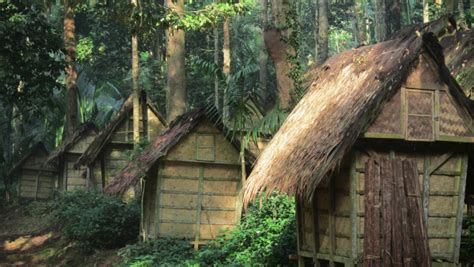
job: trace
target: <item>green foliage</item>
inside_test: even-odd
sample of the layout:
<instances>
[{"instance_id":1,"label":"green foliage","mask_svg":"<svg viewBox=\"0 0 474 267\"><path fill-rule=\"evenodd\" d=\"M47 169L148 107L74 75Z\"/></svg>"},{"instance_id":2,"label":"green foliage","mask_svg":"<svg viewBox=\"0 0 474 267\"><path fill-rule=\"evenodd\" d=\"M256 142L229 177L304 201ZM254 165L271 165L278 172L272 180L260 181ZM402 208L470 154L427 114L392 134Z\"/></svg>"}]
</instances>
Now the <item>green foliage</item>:
<instances>
[{"instance_id":1,"label":"green foliage","mask_svg":"<svg viewBox=\"0 0 474 267\"><path fill-rule=\"evenodd\" d=\"M464 230L463 235L461 241L461 248L460 253L461 253L460 257L463 262L474 262L474 216L470 215L469 216L465 216L463 219L463 228Z\"/></svg>"},{"instance_id":2,"label":"green foliage","mask_svg":"<svg viewBox=\"0 0 474 267\"><path fill-rule=\"evenodd\" d=\"M199 262L205 265L235 265L240 266L261 265L266 266L289 265L288 255L296 252L296 233L295 212L294 199L281 195L271 195L268 199L260 198L252 205L248 209L240 225L226 235L222 236L211 242L199 253L197 258Z\"/></svg>"},{"instance_id":3,"label":"green foliage","mask_svg":"<svg viewBox=\"0 0 474 267\"><path fill-rule=\"evenodd\" d=\"M188 241L182 240L164 238L162 239L154 240L147 242L130 245L122 249L119 254L123 259L122 265L127 266L141 267L150 266L168 266L185 265L186 262L191 263L195 256L195 252Z\"/></svg>"},{"instance_id":4,"label":"green foliage","mask_svg":"<svg viewBox=\"0 0 474 267\"><path fill-rule=\"evenodd\" d=\"M55 217L56 223L62 225L62 231L67 239L72 241L76 241L79 247L86 251L90 251L94 249L117 248L135 241L138 236L138 229L140 217L138 203L125 203L119 198L107 196L101 193L77 190L78 191L68 192L64 193L58 200L55 207Z\"/></svg>"}]
</instances>

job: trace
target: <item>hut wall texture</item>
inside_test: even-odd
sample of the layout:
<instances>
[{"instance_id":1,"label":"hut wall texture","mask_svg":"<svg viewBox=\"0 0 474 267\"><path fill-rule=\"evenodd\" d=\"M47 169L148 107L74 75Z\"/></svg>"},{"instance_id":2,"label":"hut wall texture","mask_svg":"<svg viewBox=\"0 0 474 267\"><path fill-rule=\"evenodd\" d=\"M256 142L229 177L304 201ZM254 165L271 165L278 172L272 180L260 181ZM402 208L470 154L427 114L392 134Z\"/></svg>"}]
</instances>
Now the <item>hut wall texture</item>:
<instances>
[{"instance_id":1,"label":"hut wall texture","mask_svg":"<svg viewBox=\"0 0 474 267\"><path fill-rule=\"evenodd\" d=\"M161 159L155 168L151 170L146 179L143 224L146 238L166 237L185 238L193 242L196 248L208 240L213 239L222 231L230 228L239 223L241 211L241 173L239 157L239 153L218 129L208 122L202 122L194 131L186 136L173 148L169 151L168 155Z\"/></svg>"},{"instance_id":2,"label":"hut wall texture","mask_svg":"<svg viewBox=\"0 0 474 267\"><path fill-rule=\"evenodd\" d=\"M43 167L41 166L47 158L47 154L41 151L36 151L23 163L18 172L18 193L20 198L29 198L46 199L52 197L56 186L57 173L54 167L50 166Z\"/></svg>"},{"instance_id":3,"label":"hut wall texture","mask_svg":"<svg viewBox=\"0 0 474 267\"><path fill-rule=\"evenodd\" d=\"M61 176L61 183L66 191L76 190L77 189L83 189L100 188L101 180L95 180L93 174L88 181L87 177L87 169L85 166L81 166L79 169L75 169L74 166L76 162L80 155L86 151L87 147L91 144L97 134L92 130L87 132L77 143L66 152L63 158L63 162L61 164L62 169Z\"/></svg>"},{"instance_id":4,"label":"hut wall texture","mask_svg":"<svg viewBox=\"0 0 474 267\"><path fill-rule=\"evenodd\" d=\"M328 185L322 185L315 194L316 198L312 204L298 203L298 220L299 254L305 257L315 257L319 259L345 263L359 263L363 257L364 215L364 186L365 164L372 154L364 151L354 151L350 166L343 166L340 171ZM428 151L413 153L402 151L389 152L389 150L375 152L380 156L387 157L392 156L403 159L414 159L418 163L419 183L422 191L423 211L428 230L429 245L433 261L445 261L453 263L458 262L459 256L461 227L464 202L464 195L467 170L467 155L460 153L435 153Z\"/></svg>"},{"instance_id":5,"label":"hut wall texture","mask_svg":"<svg viewBox=\"0 0 474 267\"><path fill-rule=\"evenodd\" d=\"M121 123L108 142L105 146L101 155L94 165L93 171L95 178L95 180L100 181L103 187L107 186L112 180L128 163L132 149L133 151L133 119L130 113L127 118ZM147 116L148 140L151 140L158 136L165 128L165 127L156 114L149 108L147 110ZM143 137L143 117L140 110L140 128L141 134ZM131 194L130 191L127 195Z\"/></svg>"},{"instance_id":6,"label":"hut wall texture","mask_svg":"<svg viewBox=\"0 0 474 267\"><path fill-rule=\"evenodd\" d=\"M428 56L420 55L419 62L416 68L411 72L402 88L384 107L380 115L367 131L364 137L400 139L419 141L443 141L474 142L474 133L464 121L460 111L448 91L448 87L440 78L434 66L436 66Z\"/></svg>"}]
</instances>

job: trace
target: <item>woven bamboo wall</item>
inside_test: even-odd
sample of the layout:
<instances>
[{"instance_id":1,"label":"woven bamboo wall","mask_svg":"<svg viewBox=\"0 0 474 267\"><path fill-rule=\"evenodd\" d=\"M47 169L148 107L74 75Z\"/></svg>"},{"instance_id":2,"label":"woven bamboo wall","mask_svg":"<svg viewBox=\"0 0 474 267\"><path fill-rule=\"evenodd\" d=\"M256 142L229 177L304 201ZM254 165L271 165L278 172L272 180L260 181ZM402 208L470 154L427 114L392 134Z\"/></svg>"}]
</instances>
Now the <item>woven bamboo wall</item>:
<instances>
[{"instance_id":1,"label":"woven bamboo wall","mask_svg":"<svg viewBox=\"0 0 474 267\"><path fill-rule=\"evenodd\" d=\"M62 162L61 163L62 169L60 175L60 179L61 183L60 188L64 188L67 192L68 191L79 189L94 188L100 188L100 181L96 181L93 179L87 180L86 166L82 166L78 169L74 169L74 165L81 154L84 153L87 148L92 142L96 135L95 131L90 130L72 147L66 152Z\"/></svg>"},{"instance_id":2,"label":"woven bamboo wall","mask_svg":"<svg viewBox=\"0 0 474 267\"><path fill-rule=\"evenodd\" d=\"M306 257L314 257L316 244L317 258L343 263L360 263L363 255L364 217L364 187L365 163L370 157L367 152L354 152L355 156L353 161L352 168L345 168L327 185L320 187L316 193L317 198L313 204L316 207L311 209L311 205L300 202L297 209L298 223L299 255ZM461 227L467 169L467 155L456 153L436 154L428 152L411 153L395 151L395 157L403 159L414 159L418 163L419 181L422 192L424 215L427 222L429 243L433 261L457 262L459 257ZM389 152L376 152L382 156L389 157ZM316 234L313 229L319 229Z\"/></svg>"},{"instance_id":3,"label":"woven bamboo wall","mask_svg":"<svg viewBox=\"0 0 474 267\"><path fill-rule=\"evenodd\" d=\"M133 121L132 112L129 112L126 119L122 121L115 131L111 138L111 142L116 143L133 143ZM148 107L147 111L148 127L148 133L147 133L149 140L152 140L163 131L164 127L160 120L154 112ZM142 137L144 135L143 126L143 119L142 112L140 109L140 133Z\"/></svg>"},{"instance_id":4,"label":"woven bamboo wall","mask_svg":"<svg viewBox=\"0 0 474 267\"><path fill-rule=\"evenodd\" d=\"M145 228L145 236L149 238L164 237L186 238L193 242L196 248L208 240L213 239L221 232L234 226L239 222L241 209L241 173L239 159L239 153L218 129L208 122L202 122L195 131L183 138L159 163L159 168L152 169L146 180L143 224Z\"/></svg>"},{"instance_id":5,"label":"woven bamboo wall","mask_svg":"<svg viewBox=\"0 0 474 267\"><path fill-rule=\"evenodd\" d=\"M130 113L127 118L119 125L104 148L101 157L95 165L94 163L94 179L104 187L108 185L112 180L128 163L130 154L133 147L133 119ZM148 125L148 139L152 140L160 134L165 128L165 127L156 114L150 109L150 108L146 109L148 113L147 117ZM140 110L140 131L143 136L143 117ZM126 194L128 198L133 198L133 194L130 190Z\"/></svg>"},{"instance_id":6,"label":"woven bamboo wall","mask_svg":"<svg viewBox=\"0 0 474 267\"><path fill-rule=\"evenodd\" d=\"M414 68L402 87L383 108L379 116L369 128L365 134L365 137L374 138L379 138L402 139L416 141L431 141L438 140L443 141L466 142L474 142L474 132L472 128L472 122L467 121L462 118L461 110L449 93L447 85L442 82L437 72L435 63L428 57L422 55L416 68Z\"/></svg>"},{"instance_id":7,"label":"woven bamboo wall","mask_svg":"<svg viewBox=\"0 0 474 267\"><path fill-rule=\"evenodd\" d=\"M52 166L41 167L47 157L47 154L41 150L37 150L31 154L27 160L23 163L18 172L18 193L20 198L31 198L46 199L52 197L56 186L57 176L56 169Z\"/></svg>"}]
</instances>

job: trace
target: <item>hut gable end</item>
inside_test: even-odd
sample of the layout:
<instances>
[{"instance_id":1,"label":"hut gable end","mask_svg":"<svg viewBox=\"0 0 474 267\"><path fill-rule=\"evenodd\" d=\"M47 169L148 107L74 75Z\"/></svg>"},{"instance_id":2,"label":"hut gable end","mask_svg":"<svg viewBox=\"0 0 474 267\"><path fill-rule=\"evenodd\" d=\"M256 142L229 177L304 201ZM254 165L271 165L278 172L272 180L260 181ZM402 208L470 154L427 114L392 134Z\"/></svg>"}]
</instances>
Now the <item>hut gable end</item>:
<instances>
[{"instance_id":1,"label":"hut gable end","mask_svg":"<svg viewBox=\"0 0 474 267\"><path fill-rule=\"evenodd\" d=\"M430 55L426 53L421 53L417 63L402 86L383 108L380 114L364 135L367 138L377 138L400 139L415 141L445 141L468 142L474 141L474 133L472 127L472 121L467 121L463 110L456 101L438 72L438 67Z\"/></svg>"}]
</instances>

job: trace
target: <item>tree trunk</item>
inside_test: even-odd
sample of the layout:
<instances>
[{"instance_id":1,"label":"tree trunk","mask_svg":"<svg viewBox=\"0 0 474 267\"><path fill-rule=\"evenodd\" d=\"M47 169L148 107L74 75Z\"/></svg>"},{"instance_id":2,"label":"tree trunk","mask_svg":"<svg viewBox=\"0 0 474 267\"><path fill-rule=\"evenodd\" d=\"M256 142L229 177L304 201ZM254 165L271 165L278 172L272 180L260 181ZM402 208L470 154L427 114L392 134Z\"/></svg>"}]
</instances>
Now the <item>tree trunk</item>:
<instances>
[{"instance_id":1,"label":"tree trunk","mask_svg":"<svg viewBox=\"0 0 474 267\"><path fill-rule=\"evenodd\" d=\"M167 28L167 59L168 63L167 74L167 115L168 121L171 121L186 111L186 85L185 62L185 32L179 29ZM180 14L184 12L184 0L177 0L175 4L173 0L166 0L168 8Z\"/></svg>"},{"instance_id":2,"label":"tree trunk","mask_svg":"<svg viewBox=\"0 0 474 267\"><path fill-rule=\"evenodd\" d=\"M387 0L386 11L386 18L387 32L387 36L388 36L401 29L401 13L400 0Z\"/></svg>"},{"instance_id":3,"label":"tree trunk","mask_svg":"<svg viewBox=\"0 0 474 267\"><path fill-rule=\"evenodd\" d=\"M140 99L139 76L139 67L138 38L136 29L132 29L132 37L131 41L132 47L132 86L133 114L133 137L134 147L137 148L140 140ZM133 9L138 8L138 4L137 0L132 0Z\"/></svg>"},{"instance_id":4,"label":"tree trunk","mask_svg":"<svg viewBox=\"0 0 474 267\"><path fill-rule=\"evenodd\" d=\"M224 98L223 109L223 116L224 120L229 119L229 85L231 61L230 40L230 18L224 18L223 29L223 50L222 48L223 54L223 74L225 78L226 82L224 89L223 100Z\"/></svg>"},{"instance_id":5,"label":"tree trunk","mask_svg":"<svg viewBox=\"0 0 474 267\"><path fill-rule=\"evenodd\" d=\"M375 0L375 38L377 42L381 42L385 40L386 36L386 28L385 17L385 0Z\"/></svg>"},{"instance_id":6,"label":"tree trunk","mask_svg":"<svg viewBox=\"0 0 474 267\"><path fill-rule=\"evenodd\" d=\"M423 12L422 10L423 18L423 22L426 23L430 21L429 16L429 4L428 0L424 0L422 1L423 7Z\"/></svg>"},{"instance_id":7,"label":"tree trunk","mask_svg":"<svg viewBox=\"0 0 474 267\"><path fill-rule=\"evenodd\" d=\"M77 72L75 67L76 55L75 28L74 7L70 0L66 0L64 4L65 9L64 18L64 43L66 51L66 75L67 73L66 82L66 123L65 132L66 136L72 135L74 131L78 121L77 98L77 87L76 83L77 77Z\"/></svg>"},{"instance_id":8,"label":"tree trunk","mask_svg":"<svg viewBox=\"0 0 474 267\"><path fill-rule=\"evenodd\" d=\"M319 8L319 20L318 43L318 55L317 64L321 64L328 58L329 54L329 45L328 47L329 34L328 7L328 0L318 0Z\"/></svg>"},{"instance_id":9,"label":"tree trunk","mask_svg":"<svg viewBox=\"0 0 474 267\"><path fill-rule=\"evenodd\" d=\"M458 3L458 8L459 14L458 23L461 29L466 30L468 29L466 19L464 8L464 2L463 0L459 0Z\"/></svg>"},{"instance_id":10,"label":"tree trunk","mask_svg":"<svg viewBox=\"0 0 474 267\"><path fill-rule=\"evenodd\" d=\"M315 0L314 4L315 12L315 22L314 35L315 41L314 54L314 58L315 62L317 61L318 57L319 31L319 0Z\"/></svg>"},{"instance_id":11,"label":"tree trunk","mask_svg":"<svg viewBox=\"0 0 474 267\"><path fill-rule=\"evenodd\" d=\"M268 0L260 0L261 6L261 31L262 29L261 35L261 39L259 55L259 87L262 94L264 105L266 110L268 108L269 96L267 88L267 83L268 71L267 67L268 57L267 52L265 47L264 36L265 29L268 23L268 18L267 14L268 8Z\"/></svg>"},{"instance_id":12,"label":"tree trunk","mask_svg":"<svg viewBox=\"0 0 474 267\"><path fill-rule=\"evenodd\" d=\"M356 20L357 38L357 45L363 45L367 44L366 31L365 19L364 2L363 0L355 0L355 14Z\"/></svg>"},{"instance_id":13,"label":"tree trunk","mask_svg":"<svg viewBox=\"0 0 474 267\"><path fill-rule=\"evenodd\" d=\"M12 187L11 189L12 181L12 177L8 177L7 174L10 169L12 165L12 144L11 135L12 129L13 109L13 105L9 103L5 103L3 107L4 114L5 118L5 127L2 133L3 157L4 163L3 174L5 190L5 199L7 203L10 203L12 199Z\"/></svg>"},{"instance_id":14,"label":"tree trunk","mask_svg":"<svg viewBox=\"0 0 474 267\"><path fill-rule=\"evenodd\" d=\"M214 41L214 62L215 66L218 66L219 62L219 38L218 31L217 27L213 29ZM215 73L214 76L214 102L217 109L218 110L220 110L220 106L219 87L219 77L217 73Z\"/></svg>"}]
</instances>

